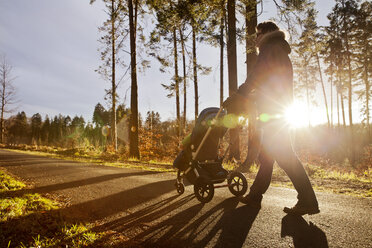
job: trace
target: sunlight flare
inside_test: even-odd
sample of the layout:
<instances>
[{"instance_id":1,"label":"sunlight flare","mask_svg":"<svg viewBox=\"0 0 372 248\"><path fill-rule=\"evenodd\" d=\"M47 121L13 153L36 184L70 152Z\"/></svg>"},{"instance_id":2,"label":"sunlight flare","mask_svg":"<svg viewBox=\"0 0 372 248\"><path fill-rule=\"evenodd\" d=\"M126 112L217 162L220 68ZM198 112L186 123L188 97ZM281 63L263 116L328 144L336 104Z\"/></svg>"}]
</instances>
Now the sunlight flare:
<instances>
[{"instance_id":1,"label":"sunlight flare","mask_svg":"<svg viewBox=\"0 0 372 248\"><path fill-rule=\"evenodd\" d=\"M309 110L306 104L302 102L297 102L297 101L287 108L286 109L284 115L287 123L293 128L300 128L305 127L309 125L317 125L327 122L324 118L324 114L322 110L313 106Z\"/></svg>"},{"instance_id":2,"label":"sunlight flare","mask_svg":"<svg viewBox=\"0 0 372 248\"><path fill-rule=\"evenodd\" d=\"M292 128L296 128L303 127L307 125L308 125L308 115L307 111L304 111L308 108L303 104L299 103L294 103L285 110L285 118L287 122Z\"/></svg>"}]
</instances>

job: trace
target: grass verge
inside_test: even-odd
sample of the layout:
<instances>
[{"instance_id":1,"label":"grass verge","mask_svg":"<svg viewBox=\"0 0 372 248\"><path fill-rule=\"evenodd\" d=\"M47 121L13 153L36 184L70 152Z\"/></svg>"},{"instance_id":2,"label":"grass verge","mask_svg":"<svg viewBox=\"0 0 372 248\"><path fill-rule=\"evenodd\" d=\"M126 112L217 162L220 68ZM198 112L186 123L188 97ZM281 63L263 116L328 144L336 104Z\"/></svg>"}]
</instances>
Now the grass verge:
<instances>
[{"instance_id":1,"label":"grass verge","mask_svg":"<svg viewBox=\"0 0 372 248\"><path fill-rule=\"evenodd\" d=\"M7 193L24 189L27 185L4 172L0 169L0 192L1 196L0 201L0 247L81 247L92 246L99 241L103 234L90 231L91 225L77 224L67 222L59 215L58 210L62 203L42 196L38 194L27 194L16 197L8 197Z\"/></svg>"}]
</instances>

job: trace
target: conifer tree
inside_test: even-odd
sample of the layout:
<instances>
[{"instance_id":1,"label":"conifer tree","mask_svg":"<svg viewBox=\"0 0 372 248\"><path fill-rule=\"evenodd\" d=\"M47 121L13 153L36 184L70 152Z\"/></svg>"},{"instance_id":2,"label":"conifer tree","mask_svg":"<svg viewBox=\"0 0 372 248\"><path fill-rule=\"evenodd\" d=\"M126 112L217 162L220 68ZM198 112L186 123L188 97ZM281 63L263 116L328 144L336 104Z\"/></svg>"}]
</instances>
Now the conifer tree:
<instances>
[{"instance_id":1,"label":"conifer tree","mask_svg":"<svg viewBox=\"0 0 372 248\"><path fill-rule=\"evenodd\" d=\"M318 68L316 62L316 56L314 44L316 25L314 16L315 10L310 8L307 12L305 20L300 24L303 30L299 38L299 42L293 46L297 56L294 60L294 67L296 78L296 85L297 93L299 96L303 92L305 92L305 97L307 105L308 121L310 128L311 124L311 105L315 104L314 97L316 86L316 82L319 80L316 76Z\"/></svg>"},{"instance_id":2,"label":"conifer tree","mask_svg":"<svg viewBox=\"0 0 372 248\"><path fill-rule=\"evenodd\" d=\"M110 98L112 111L111 130L112 144L116 152L117 149L117 134L116 121L117 89L118 83L116 80L116 66L121 63L119 55L120 50L123 46L124 24L123 0L101 0L104 2L108 18L98 30L104 34L99 41L102 45L101 49L101 56L102 64L96 71L106 80L111 82L111 88L105 92ZM96 0L91 0L91 5Z\"/></svg>"},{"instance_id":3,"label":"conifer tree","mask_svg":"<svg viewBox=\"0 0 372 248\"><path fill-rule=\"evenodd\" d=\"M356 91L358 98L363 102L362 110L363 122L367 126L368 132L368 137L371 138L370 121L370 102L372 93L370 83L372 75L372 54L371 50L372 46L372 3L367 1L361 4L356 17L356 23L355 35L356 37L354 46L356 47L355 62L356 60L356 79L361 90Z\"/></svg>"},{"instance_id":4,"label":"conifer tree","mask_svg":"<svg viewBox=\"0 0 372 248\"><path fill-rule=\"evenodd\" d=\"M39 144L41 135L42 123L42 118L40 114L38 112L31 117L31 138L33 143Z\"/></svg>"}]
</instances>

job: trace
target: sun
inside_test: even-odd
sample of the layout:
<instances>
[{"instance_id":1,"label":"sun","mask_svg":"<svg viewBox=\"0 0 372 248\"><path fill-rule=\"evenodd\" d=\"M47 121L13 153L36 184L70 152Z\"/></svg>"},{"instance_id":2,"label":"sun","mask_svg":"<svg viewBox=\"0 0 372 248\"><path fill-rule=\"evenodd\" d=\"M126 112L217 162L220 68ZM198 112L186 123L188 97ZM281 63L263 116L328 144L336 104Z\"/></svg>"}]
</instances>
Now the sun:
<instances>
[{"instance_id":1,"label":"sun","mask_svg":"<svg viewBox=\"0 0 372 248\"><path fill-rule=\"evenodd\" d=\"M308 120L307 111L303 111L307 109L303 104L297 103L296 104L294 103L285 110L285 118L287 122L291 127L296 128L303 127L307 125L308 125Z\"/></svg>"},{"instance_id":2,"label":"sun","mask_svg":"<svg viewBox=\"0 0 372 248\"><path fill-rule=\"evenodd\" d=\"M296 101L290 106L286 108L285 113L285 118L287 123L293 128L300 128L305 127L311 125L317 125L323 123L325 123L325 118L324 120L322 110L313 106L310 107L310 113L308 109L309 109L305 103L300 101Z\"/></svg>"}]
</instances>

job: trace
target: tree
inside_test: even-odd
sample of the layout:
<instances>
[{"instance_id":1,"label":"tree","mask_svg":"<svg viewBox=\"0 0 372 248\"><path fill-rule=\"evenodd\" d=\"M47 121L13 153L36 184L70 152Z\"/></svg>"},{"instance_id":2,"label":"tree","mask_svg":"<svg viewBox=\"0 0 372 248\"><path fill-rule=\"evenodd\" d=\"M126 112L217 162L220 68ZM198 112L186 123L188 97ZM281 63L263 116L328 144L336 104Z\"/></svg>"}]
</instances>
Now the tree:
<instances>
[{"instance_id":1,"label":"tree","mask_svg":"<svg viewBox=\"0 0 372 248\"><path fill-rule=\"evenodd\" d=\"M27 143L29 126L28 125L27 121L27 117L24 111L20 112L18 112L11 124L9 130L10 135L13 136L15 142L18 143Z\"/></svg>"},{"instance_id":2,"label":"tree","mask_svg":"<svg viewBox=\"0 0 372 248\"><path fill-rule=\"evenodd\" d=\"M306 11L306 16L304 20L304 31L302 35L303 40L306 40L306 42L309 42L309 47L313 54L319 74L324 100L326 116L328 125L328 129L331 126L328 107L327 96L325 91L325 87L323 79L323 74L321 68L319 54L324 44L319 34L317 31L319 28L317 24L315 19L317 14L317 12L313 6L309 6L309 7Z\"/></svg>"},{"instance_id":3,"label":"tree","mask_svg":"<svg viewBox=\"0 0 372 248\"><path fill-rule=\"evenodd\" d=\"M371 95L372 95L370 82L372 74L372 55L371 51L372 45L372 3L367 1L361 4L356 17L356 38L355 43L356 51L356 62L357 66L355 71L357 74L358 85L362 88L356 92L359 99L363 102L362 111L363 121L366 125L368 130L368 137L371 138L370 121L370 105Z\"/></svg>"},{"instance_id":4,"label":"tree","mask_svg":"<svg viewBox=\"0 0 372 248\"><path fill-rule=\"evenodd\" d=\"M229 96L233 95L237 90L237 63L236 40L236 28L235 5L235 0L227 0L228 26L228 33L227 52L228 68L229 90ZM238 160L240 159L239 140L239 129L235 128L230 130L230 153L229 158L232 159L234 158Z\"/></svg>"},{"instance_id":5,"label":"tree","mask_svg":"<svg viewBox=\"0 0 372 248\"><path fill-rule=\"evenodd\" d=\"M136 0L134 6L132 0L128 0L129 18L130 41L131 59L131 106L129 139L130 141L130 157L139 159L140 155L138 147L138 94L137 77L136 46L136 41L137 19L137 15L138 1Z\"/></svg>"},{"instance_id":6,"label":"tree","mask_svg":"<svg viewBox=\"0 0 372 248\"><path fill-rule=\"evenodd\" d=\"M48 114L45 118L45 119L42 125L41 132L41 139L44 144L47 145L49 144L49 140L50 124L50 120L48 116Z\"/></svg>"},{"instance_id":7,"label":"tree","mask_svg":"<svg viewBox=\"0 0 372 248\"><path fill-rule=\"evenodd\" d=\"M305 19L301 21L301 25L303 29L299 41L295 46L295 50L298 58L294 60L294 66L297 78L296 87L300 92L305 91L305 98L307 103L307 107L309 127L311 126L311 106L314 101L314 96L316 88L316 83L318 80L316 77L316 73L318 69L316 61L316 55L314 51L314 43L316 27L316 24L314 16L315 14L313 7L307 11Z\"/></svg>"},{"instance_id":8,"label":"tree","mask_svg":"<svg viewBox=\"0 0 372 248\"><path fill-rule=\"evenodd\" d=\"M222 106L224 99L224 49L225 45L224 38L224 33L226 18L226 0L221 0L221 4L220 9L221 7L220 22L220 32L219 36L220 54L220 106Z\"/></svg>"},{"instance_id":9,"label":"tree","mask_svg":"<svg viewBox=\"0 0 372 248\"><path fill-rule=\"evenodd\" d=\"M32 142L39 144L41 136L42 122L42 118L40 114L38 112L31 117L31 136Z\"/></svg>"},{"instance_id":10,"label":"tree","mask_svg":"<svg viewBox=\"0 0 372 248\"><path fill-rule=\"evenodd\" d=\"M111 125L111 134L113 147L117 152L117 139L116 116L117 93L116 91L118 84L116 80L116 65L122 63L118 54L123 45L124 33L124 11L123 0L102 0L105 4L106 10L109 17L99 29L99 31L103 33L103 35L99 41L104 46L100 49L101 51L101 59L103 63L96 71L106 80L111 82L111 88L108 90L106 92L109 97L111 101L112 114ZM91 4L95 2L95 0L90 1Z\"/></svg>"},{"instance_id":11,"label":"tree","mask_svg":"<svg viewBox=\"0 0 372 248\"><path fill-rule=\"evenodd\" d=\"M328 18L330 18L330 25L324 28L325 32L325 45L321 52L328 67L326 71L331 78L332 85L336 86L337 111L338 125L339 128L341 124L340 117L340 106L341 108L343 122L343 126L346 126L344 106L344 100L345 82L344 78L346 74L345 69L346 64L345 63L346 59L344 58L343 45L340 35L340 28L337 23L336 18L332 18L329 14Z\"/></svg>"},{"instance_id":12,"label":"tree","mask_svg":"<svg viewBox=\"0 0 372 248\"><path fill-rule=\"evenodd\" d=\"M346 76L345 86L346 86L348 93L348 101L349 123L351 130L353 125L352 112L352 106L353 84L352 86L353 79L352 56L353 58L352 43L352 38L355 33L356 28L355 26L355 22L357 10L357 4L355 0L336 0L336 4L333 9L332 13L328 15L328 18L332 24L333 28L338 29L338 38L341 42L342 53L341 55L345 61L341 69L345 72Z\"/></svg>"},{"instance_id":13,"label":"tree","mask_svg":"<svg viewBox=\"0 0 372 248\"><path fill-rule=\"evenodd\" d=\"M4 127L5 129L4 120L4 115L5 113L9 113L13 111L14 110L9 107L12 105L16 103L16 90L14 86L13 85L15 78L12 74L12 70L13 68L6 58L3 54L0 59L1 59L0 64L0 101L1 101L0 105L1 109L0 118L0 143L4 143Z\"/></svg>"},{"instance_id":14,"label":"tree","mask_svg":"<svg viewBox=\"0 0 372 248\"><path fill-rule=\"evenodd\" d=\"M179 88L180 78L178 72L178 44L177 31L180 25L180 18L177 12L177 5L171 1L157 0L151 0L153 1L148 1L150 9L154 11L156 15L157 23L155 29L152 31L150 39L149 46L152 51L150 55L156 58L160 62L161 66L160 71L164 73L166 68L172 66L172 62L169 54L173 54L173 62L174 72L171 84L162 84L163 87L170 92L167 96L171 97L175 96L176 100L176 113L178 136L180 136L180 126L181 122L180 113L180 95ZM161 54L159 45L162 41L162 39L168 42L167 47L170 49L166 49L165 54Z\"/></svg>"},{"instance_id":15,"label":"tree","mask_svg":"<svg viewBox=\"0 0 372 248\"><path fill-rule=\"evenodd\" d=\"M198 64L197 59L197 38L199 33L201 33L202 37L206 35L205 28L205 23L208 17L213 18L213 15L210 15L214 8L208 8L208 3L202 2L195 2L190 5L188 5L189 7L185 18L189 23L191 27L192 31L192 65L193 71L194 93L194 118L195 122L199 113L199 100L198 77L198 70L205 74L209 73L210 68L204 67Z\"/></svg>"},{"instance_id":16,"label":"tree","mask_svg":"<svg viewBox=\"0 0 372 248\"><path fill-rule=\"evenodd\" d=\"M181 50L182 54L182 58L183 78L182 76L183 82L183 100L184 98L183 107L183 115L181 129L182 127L182 130L183 134L186 126L186 122L187 104L187 82L186 63L185 39L184 35L185 23L181 24L181 25L179 29L180 36Z\"/></svg>"},{"instance_id":17,"label":"tree","mask_svg":"<svg viewBox=\"0 0 372 248\"><path fill-rule=\"evenodd\" d=\"M339 83L346 87L348 94L348 101L349 127L350 159L351 163L354 164L355 160L355 152L353 128L353 123L352 112L353 114L352 105L353 87L354 87L353 83L355 76L355 63L353 63L353 59L355 56L355 48L353 47L356 37L356 19L358 7L356 0L336 0L336 4L333 9L332 13L327 16L330 21L330 25L335 29L338 30L336 38L340 43L340 58L342 58L338 66L342 73L340 74L339 79L345 80ZM341 96L341 106L343 106L343 100Z\"/></svg>"},{"instance_id":18,"label":"tree","mask_svg":"<svg viewBox=\"0 0 372 248\"><path fill-rule=\"evenodd\" d=\"M145 127L146 129L151 131L155 130L160 129L161 123L160 114L157 112L152 111L148 111L147 114L145 122Z\"/></svg>"}]
</instances>

